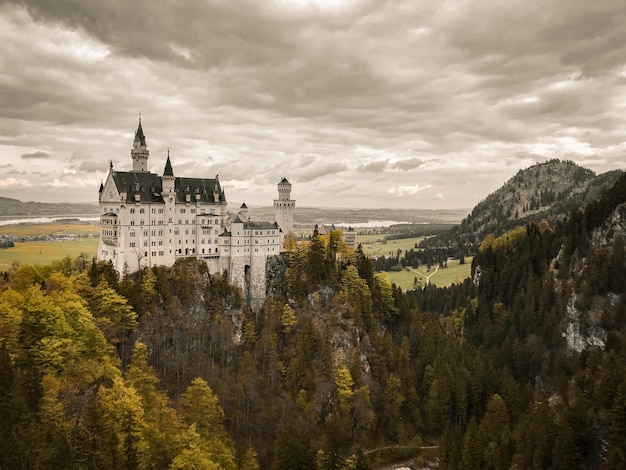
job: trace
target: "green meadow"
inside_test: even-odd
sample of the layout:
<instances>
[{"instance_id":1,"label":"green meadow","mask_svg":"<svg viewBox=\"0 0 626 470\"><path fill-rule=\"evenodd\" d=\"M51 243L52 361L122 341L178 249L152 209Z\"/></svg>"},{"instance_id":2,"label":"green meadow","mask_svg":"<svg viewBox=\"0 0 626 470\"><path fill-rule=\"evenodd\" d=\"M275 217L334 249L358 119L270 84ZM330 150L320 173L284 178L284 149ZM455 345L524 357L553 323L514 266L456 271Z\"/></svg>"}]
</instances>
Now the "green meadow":
<instances>
[{"instance_id":1,"label":"green meadow","mask_svg":"<svg viewBox=\"0 0 626 470\"><path fill-rule=\"evenodd\" d=\"M385 240L385 235L380 234L378 235L358 235L358 242L362 243L363 252L368 255L373 256L377 255L382 256L396 255L399 248L403 252L412 248L415 248L415 245L420 243L425 237L418 237L393 240Z\"/></svg>"},{"instance_id":2,"label":"green meadow","mask_svg":"<svg viewBox=\"0 0 626 470\"><path fill-rule=\"evenodd\" d=\"M459 264L459 260L453 260L448 262L447 268L439 268L435 274L432 268L429 273L424 272L424 267L421 267L416 270L409 268L405 268L401 271L397 271L387 272L390 282L394 283L405 291L414 289L414 278L418 277L418 287L425 287L426 279L422 276L418 275L415 271L427 276L433 274L429 279L430 284L440 287L444 287L449 286L455 283L459 283L470 276L472 257L466 257L463 265Z\"/></svg>"},{"instance_id":3,"label":"green meadow","mask_svg":"<svg viewBox=\"0 0 626 470\"><path fill-rule=\"evenodd\" d=\"M472 257L466 257L463 265L459 264L459 260L451 260L446 268L440 268L435 274L433 270L425 274L423 266L416 270L423 275L421 276L410 268L405 268L401 271L395 271L387 272L390 281L403 289L403 291L409 290L414 288L414 278L418 277L418 286L423 287L426 281L424 277L433 274L428 281L432 284L442 287L461 282L466 278L470 276ZM370 234L366 235L359 235L358 240L362 245L364 253L370 256L396 256L397 250L406 251L416 247L425 237L416 237L403 239L389 240L385 239L386 234Z\"/></svg>"},{"instance_id":4,"label":"green meadow","mask_svg":"<svg viewBox=\"0 0 626 470\"><path fill-rule=\"evenodd\" d=\"M97 255L98 237L84 238L89 235L98 234L100 229L95 225L51 223L53 224L24 224L0 226L0 235L8 234L23 237L42 235L51 235L64 236L75 235L82 238L73 240L53 241L49 242L43 241L36 241L16 242L14 247L0 249L0 271L5 270L15 263L35 265L48 264L56 260L69 256L73 259L83 254L89 259Z\"/></svg>"}]
</instances>

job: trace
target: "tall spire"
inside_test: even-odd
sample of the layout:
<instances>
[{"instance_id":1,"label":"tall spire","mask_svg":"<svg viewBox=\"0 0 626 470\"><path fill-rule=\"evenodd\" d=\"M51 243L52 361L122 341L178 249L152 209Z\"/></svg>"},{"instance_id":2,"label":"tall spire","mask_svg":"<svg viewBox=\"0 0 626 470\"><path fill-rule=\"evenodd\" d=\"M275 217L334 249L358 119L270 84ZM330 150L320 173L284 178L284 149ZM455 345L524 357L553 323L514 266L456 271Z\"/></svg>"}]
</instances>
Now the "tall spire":
<instances>
[{"instance_id":1,"label":"tall spire","mask_svg":"<svg viewBox=\"0 0 626 470\"><path fill-rule=\"evenodd\" d=\"M173 177L174 176L169 153L169 147L168 150L167 158L164 171L163 176Z\"/></svg>"},{"instance_id":2,"label":"tall spire","mask_svg":"<svg viewBox=\"0 0 626 470\"><path fill-rule=\"evenodd\" d=\"M139 144L143 147L147 147L147 146L141 123L141 112L139 115L139 121L137 130L135 136L135 142L139 142Z\"/></svg>"},{"instance_id":3,"label":"tall spire","mask_svg":"<svg viewBox=\"0 0 626 470\"><path fill-rule=\"evenodd\" d=\"M132 149L131 150L131 155L133 162L133 171L138 172L147 172L147 161L149 157L145 136L143 132L141 120L141 115L140 113L139 118L138 126L136 131Z\"/></svg>"}]
</instances>

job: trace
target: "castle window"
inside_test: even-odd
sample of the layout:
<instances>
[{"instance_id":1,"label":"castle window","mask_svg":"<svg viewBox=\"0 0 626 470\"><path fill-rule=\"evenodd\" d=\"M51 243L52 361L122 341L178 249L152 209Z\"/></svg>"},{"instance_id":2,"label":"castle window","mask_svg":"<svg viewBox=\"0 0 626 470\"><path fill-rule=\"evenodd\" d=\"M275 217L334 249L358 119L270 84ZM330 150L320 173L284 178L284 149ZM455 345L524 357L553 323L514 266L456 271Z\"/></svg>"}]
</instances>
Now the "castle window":
<instances>
[{"instance_id":1,"label":"castle window","mask_svg":"<svg viewBox=\"0 0 626 470\"><path fill-rule=\"evenodd\" d=\"M186 209L185 208L181 208L180 211L181 215L182 214L186 213Z\"/></svg>"},{"instance_id":2,"label":"castle window","mask_svg":"<svg viewBox=\"0 0 626 470\"><path fill-rule=\"evenodd\" d=\"M156 230L152 230L151 234L152 236L156 236Z\"/></svg>"},{"instance_id":3,"label":"castle window","mask_svg":"<svg viewBox=\"0 0 626 470\"><path fill-rule=\"evenodd\" d=\"M129 246L131 247L135 247L135 242L130 242Z\"/></svg>"},{"instance_id":4,"label":"castle window","mask_svg":"<svg viewBox=\"0 0 626 470\"><path fill-rule=\"evenodd\" d=\"M142 219L140 222L141 227L142 226L144 225L144 221Z\"/></svg>"},{"instance_id":5,"label":"castle window","mask_svg":"<svg viewBox=\"0 0 626 470\"><path fill-rule=\"evenodd\" d=\"M146 239L143 244L144 247L147 247L148 246L148 242Z\"/></svg>"},{"instance_id":6,"label":"castle window","mask_svg":"<svg viewBox=\"0 0 626 470\"><path fill-rule=\"evenodd\" d=\"M134 231L130 232L130 237L135 237L136 235Z\"/></svg>"},{"instance_id":7,"label":"castle window","mask_svg":"<svg viewBox=\"0 0 626 470\"><path fill-rule=\"evenodd\" d=\"M135 208L130 208L130 213L133 214L135 213Z\"/></svg>"},{"instance_id":8,"label":"castle window","mask_svg":"<svg viewBox=\"0 0 626 470\"><path fill-rule=\"evenodd\" d=\"M144 208L140 208L140 214L141 214L145 213L145 209Z\"/></svg>"},{"instance_id":9,"label":"castle window","mask_svg":"<svg viewBox=\"0 0 626 470\"><path fill-rule=\"evenodd\" d=\"M164 252L162 251L157 252L159 253L159 256L163 256Z\"/></svg>"},{"instance_id":10,"label":"castle window","mask_svg":"<svg viewBox=\"0 0 626 470\"><path fill-rule=\"evenodd\" d=\"M131 219L130 224L131 226L135 225L135 221Z\"/></svg>"},{"instance_id":11,"label":"castle window","mask_svg":"<svg viewBox=\"0 0 626 470\"><path fill-rule=\"evenodd\" d=\"M148 230L144 230L143 233L144 236L148 236Z\"/></svg>"},{"instance_id":12,"label":"castle window","mask_svg":"<svg viewBox=\"0 0 626 470\"><path fill-rule=\"evenodd\" d=\"M219 224L219 223L218 219L215 219L215 224Z\"/></svg>"},{"instance_id":13,"label":"castle window","mask_svg":"<svg viewBox=\"0 0 626 470\"><path fill-rule=\"evenodd\" d=\"M196 213L196 209L195 208L191 208L190 211L190 213L194 214Z\"/></svg>"},{"instance_id":14,"label":"castle window","mask_svg":"<svg viewBox=\"0 0 626 470\"><path fill-rule=\"evenodd\" d=\"M164 209L163 208L159 208L158 211L159 214L163 214L164 213Z\"/></svg>"}]
</instances>

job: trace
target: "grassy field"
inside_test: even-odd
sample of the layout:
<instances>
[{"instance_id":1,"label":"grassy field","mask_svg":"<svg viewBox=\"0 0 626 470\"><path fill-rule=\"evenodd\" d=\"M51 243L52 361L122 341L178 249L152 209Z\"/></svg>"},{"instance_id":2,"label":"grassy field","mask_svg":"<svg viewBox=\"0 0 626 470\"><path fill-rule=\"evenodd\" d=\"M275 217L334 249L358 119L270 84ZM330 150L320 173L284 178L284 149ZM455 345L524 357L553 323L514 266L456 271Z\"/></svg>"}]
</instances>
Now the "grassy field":
<instances>
[{"instance_id":1,"label":"grassy field","mask_svg":"<svg viewBox=\"0 0 626 470\"><path fill-rule=\"evenodd\" d=\"M17 242L14 247L10 248L0 249L0 271L6 270L14 262L18 262L22 264L34 265L49 264L53 261L69 256L73 259L84 253L88 260L97 255L98 238L93 238L85 238L74 240L46 242L39 241L29 242Z\"/></svg>"},{"instance_id":2,"label":"grassy field","mask_svg":"<svg viewBox=\"0 0 626 470\"><path fill-rule=\"evenodd\" d=\"M69 235L84 236L92 234L98 235L100 230L97 225L77 224L49 223L51 224L21 224L0 226L0 235L12 235L24 237L39 235L60 235L58 236Z\"/></svg>"},{"instance_id":3,"label":"grassy field","mask_svg":"<svg viewBox=\"0 0 626 470\"><path fill-rule=\"evenodd\" d=\"M45 242L38 241L15 242L15 246L11 248L0 249L0 271L5 270L15 262L32 265L48 264L68 256L75 258L82 254L86 255L89 259L96 255L98 244L98 237L90 237L73 240ZM60 236L75 235L81 237L99 233L99 228L93 225L52 223L54 224L23 224L0 226L0 235L13 235L23 237L42 235L55 235Z\"/></svg>"},{"instance_id":4,"label":"grassy field","mask_svg":"<svg viewBox=\"0 0 626 470\"><path fill-rule=\"evenodd\" d=\"M403 252L415 247L415 245L420 243L425 238L421 237L392 240L384 240L384 235L364 235L358 237L358 241L362 243L362 247L365 254L372 256L379 255L379 256L384 255L386 256L391 255L396 256L398 248Z\"/></svg>"},{"instance_id":5,"label":"grassy field","mask_svg":"<svg viewBox=\"0 0 626 470\"><path fill-rule=\"evenodd\" d=\"M448 286L454 283L461 283L465 278L470 277L472 257L465 257L465 264L460 265L458 260L448 261L448 268L439 268L435 274L432 268L429 273L424 272L424 268L420 267L417 271L422 274L427 276L432 274L429 280L430 284L442 287ZM390 281L403 289L403 291L414 289L414 278L418 277L418 287L424 287L426 281L423 276L418 275L410 268L406 268L401 271L393 271L387 273Z\"/></svg>"}]
</instances>

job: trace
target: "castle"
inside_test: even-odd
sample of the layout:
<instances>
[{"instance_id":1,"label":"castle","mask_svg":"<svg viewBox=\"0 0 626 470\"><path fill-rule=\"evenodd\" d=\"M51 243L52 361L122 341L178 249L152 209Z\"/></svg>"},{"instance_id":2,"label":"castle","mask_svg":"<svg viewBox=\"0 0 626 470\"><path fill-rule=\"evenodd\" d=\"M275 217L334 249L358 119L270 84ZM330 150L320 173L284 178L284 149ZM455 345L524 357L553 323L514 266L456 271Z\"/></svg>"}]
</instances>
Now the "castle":
<instances>
[{"instance_id":1,"label":"castle","mask_svg":"<svg viewBox=\"0 0 626 470\"><path fill-rule=\"evenodd\" d=\"M118 273L134 272L148 266L171 266L178 258L193 257L203 260L211 273L227 272L231 282L242 289L245 298L253 308L259 308L266 294L267 266L270 259L280 254L284 235L292 231L295 201L291 199L291 184L284 176L278 184L278 199L274 200L275 222L253 221L249 219L247 206L243 203L237 214L228 213L225 193L218 176L212 179L175 176L168 151L162 176L149 172L147 166L149 154L140 119L131 151L133 166L131 171L115 171L111 162L106 179L99 187L100 237L97 259L110 262Z\"/></svg>"}]
</instances>

